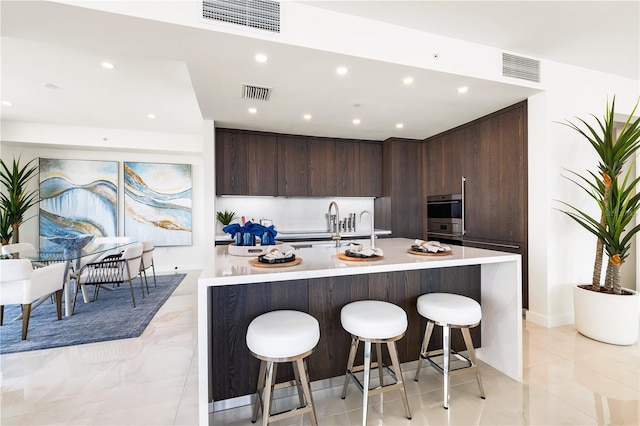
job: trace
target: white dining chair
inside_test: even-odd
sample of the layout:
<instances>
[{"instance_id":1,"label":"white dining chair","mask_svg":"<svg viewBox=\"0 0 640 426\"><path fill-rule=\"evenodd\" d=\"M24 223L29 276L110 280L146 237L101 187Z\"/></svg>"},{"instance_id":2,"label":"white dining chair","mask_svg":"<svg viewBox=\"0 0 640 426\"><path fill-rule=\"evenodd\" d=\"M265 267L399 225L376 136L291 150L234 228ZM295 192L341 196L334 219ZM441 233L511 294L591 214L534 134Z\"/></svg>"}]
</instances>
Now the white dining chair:
<instances>
[{"instance_id":1,"label":"white dining chair","mask_svg":"<svg viewBox=\"0 0 640 426\"><path fill-rule=\"evenodd\" d=\"M9 256L17 257L22 253L26 255L35 255L36 251L35 247L30 243L22 243L18 243L8 244L1 247L1 255L6 256L11 255ZM17 254L18 256L14 256Z\"/></svg>"},{"instance_id":2,"label":"white dining chair","mask_svg":"<svg viewBox=\"0 0 640 426\"><path fill-rule=\"evenodd\" d=\"M157 287L155 269L153 258L154 244L154 240L146 240L142 242L143 246L143 250L141 263L140 267L141 277L142 280L142 274L144 275L145 283L147 288L147 292L149 292L146 270L150 268L152 269L153 276L154 282L154 287Z\"/></svg>"},{"instance_id":3,"label":"white dining chair","mask_svg":"<svg viewBox=\"0 0 640 426\"><path fill-rule=\"evenodd\" d=\"M22 312L22 340L26 340L33 302L55 293L58 320L62 319L62 291L65 280L65 263L55 263L41 268L33 269L31 262L27 259L6 259L0 261L0 325L2 325L4 317L4 306L11 304L20 304Z\"/></svg>"},{"instance_id":4,"label":"white dining chair","mask_svg":"<svg viewBox=\"0 0 640 426\"><path fill-rule=\"evenodd\" d=\"M127 247L119 256L106 257L95 262L88 263L82 267L76 277L78 285L75 290L73 305L75 305L79 287L83 288L90 285L95 286L94 295L94 301L98 296L100 288L107 284L118 284L128 282L130 286L132 300L134 308L136 305L132 281L139 276L143 249L143 245L139 243ZM144 299L144 284L141 279L142 295Z\"/></svg>"}]
</instances>

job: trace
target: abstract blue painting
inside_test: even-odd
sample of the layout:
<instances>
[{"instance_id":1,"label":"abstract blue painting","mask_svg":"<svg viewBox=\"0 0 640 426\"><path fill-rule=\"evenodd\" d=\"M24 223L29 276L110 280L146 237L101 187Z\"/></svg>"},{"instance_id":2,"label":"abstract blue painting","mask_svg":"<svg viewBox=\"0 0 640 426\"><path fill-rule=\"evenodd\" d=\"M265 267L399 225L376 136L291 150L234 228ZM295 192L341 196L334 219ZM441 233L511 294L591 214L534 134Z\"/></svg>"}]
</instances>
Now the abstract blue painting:
<instances>
[{"instance_id":1,"label":"abstract blue painting","mask_svg":"<svg viewBox=\"0 0 640 426\"><path fill-rule=\"evenodd\" d=\"M180 246L192 244L192 187L191 164L173 164L130 162L124 162L124 207L125 235L129 236L138 241L154 240L154 246Z\"/></svg>"},{"instance_id":2,"label":"abstract blue painting","mask_svg":"<svg viewBox=\"0 0 640 426\"><path fill-rule=\"evenodd\" d=\"M55 236L71 236L88 233L97 236L118 236L117 221L118 162L114 161L101 161L54 159L40 158L39 163L40 194L39 219L40 249L46 249L56 246L46 238Z\"/></svg>"}]
</instances>

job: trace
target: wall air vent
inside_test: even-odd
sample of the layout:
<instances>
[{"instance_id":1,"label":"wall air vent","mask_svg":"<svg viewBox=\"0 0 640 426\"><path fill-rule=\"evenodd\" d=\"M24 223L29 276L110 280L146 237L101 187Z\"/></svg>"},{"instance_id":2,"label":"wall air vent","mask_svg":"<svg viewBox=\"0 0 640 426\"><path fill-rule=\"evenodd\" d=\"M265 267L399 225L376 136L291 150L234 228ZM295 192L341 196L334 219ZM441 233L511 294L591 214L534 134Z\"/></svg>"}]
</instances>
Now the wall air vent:
<instances>
[{"instance_id":1,"label":"wall air vent","mask_svg":"<svg viewBox=\"0 0 640 426\"><path fill-rule=\"evenodd\" d=\"M533 59L527 58L506 53L502 53L502 70L503 76L516 78L540 83L540 61Z\"/></svg>"},{"instance_id":2,"label":"wall air vent","mask_svg":"<svg viewBox=\"0 0 640 426\"><path fill-rule=\"evenodd\" d=\"M269 87L255 86L257 85L242 84L242 98L255 100L268 101L271 93L271 88Z\"/></svg>"},{"instance_id":3,"label":"wall air vent","mask_svg":"<svg viewBox=\"0 0 640 426\"><path fill-rule=\"evenodd\" d=\"M210 0L202 2L202 17L205 19L235 24L264 30L279 33L280 31L280 2L271 0Z\"/></svg>"}]
</instances>

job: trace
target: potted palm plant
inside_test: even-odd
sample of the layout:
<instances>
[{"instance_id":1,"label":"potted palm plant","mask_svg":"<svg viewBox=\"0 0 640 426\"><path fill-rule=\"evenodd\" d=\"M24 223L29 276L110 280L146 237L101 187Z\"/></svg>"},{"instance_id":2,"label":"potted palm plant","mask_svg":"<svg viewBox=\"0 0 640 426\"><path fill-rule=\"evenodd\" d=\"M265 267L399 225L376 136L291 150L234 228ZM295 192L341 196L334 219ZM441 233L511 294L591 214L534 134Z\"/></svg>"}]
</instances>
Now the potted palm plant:
<instances>
[{"instance_id":1,"label":"potted palm plant","mask_svg":"<svg viewBox=\"0 0 640 426\"><path fill-rule=\"evenodd\" d=\"M19 243L19 227L26 220L25 215L28 209L35 205L39 202L38 190L28 190L28 184L37 174L38 168L37 163L33 164L38 158L34 158L23 166L20 165L20 158L16 159L14 158L10 168L3 160L0 159L0 182L1 186L0 199L0 216L4 224L9 224L13 237L12 243ZM4 238L9 233L4 231Z\"/></svg>"},{"instance_id":2,"label":"potted palm plant","mask_svg":"<svg viewBox=\"0 0 640 426\"><path fill-rule=\"evenodd\" d=\"M593 116L598 124L593 127L581 118L578 125L572 122L564 123L585 137L599 156L598 172L588 171L586 176L571 171L569 179L596 201L600 217L595 217L563 201L568 210L561 210L588 231L597 237L596 253L591 284L574 286L574 305L575 325L580 333L596 340L616 344L634 344L638 339L640 316L640 298L635 290L621 288L622 272L621 268L629 254L633 238L640 230L640 225L634 224L634 218L640 207L640 194L636 193L640 179L631 176L632 170L628 163L640 148L640 118L633 119L639 101L616 136L616 124L614 119L615 99L608 105L603 120ZM606 275L602 283L603 250L607 255Z\"/></svg>"}]
</instances>

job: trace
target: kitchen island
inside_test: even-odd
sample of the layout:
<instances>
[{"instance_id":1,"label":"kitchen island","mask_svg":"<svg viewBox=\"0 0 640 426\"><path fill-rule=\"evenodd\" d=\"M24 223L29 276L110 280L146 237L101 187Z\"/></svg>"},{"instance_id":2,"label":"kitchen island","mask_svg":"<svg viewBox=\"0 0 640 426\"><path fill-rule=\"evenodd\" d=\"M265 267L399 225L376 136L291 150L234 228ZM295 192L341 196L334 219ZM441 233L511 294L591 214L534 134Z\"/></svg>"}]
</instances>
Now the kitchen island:
<instances>
[{"instance_id":1,"label":"kitchen island","mask_svg":"<svg viewBox=\"0 0 640 426\"><path fill-rule=\"evenodd\" d=\"M436 291L463 294L478 300L482 304L483 319L474 336L478 358L516 380L522 379L521 255L453 245L453 254L442 256L426 256L407 252L414 240L396 238L378 239L376 243L384 252L383 258L369 261L342 260L338 256L346 247L317 247L296 249L295 255L303 260L299 265L273 268L255 266L250 263L253 258L228 255L226 246L216 246L213 258L202 271L198 286L199 396L200 424L207 424L209 412L214 408L213 401L247 398L255 389L258 363L249 353L244 340L247 324L258 315L274 309L295 309L310 313L320 322L321 340L309 360L309 373L313 382L343 375L351 337L341 328L339 317L340 308L350 301L368 299L386 300L402 307L408 313L409 326L405 337L397 343L401 362L411 362L417 359L425 322L416 311L415 303L418 295ZM281 367L278 377L286 378L290 372Z\"/></svg>"}]
</instances>

